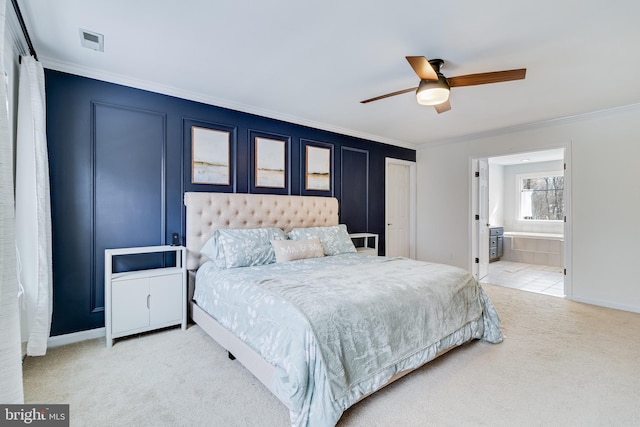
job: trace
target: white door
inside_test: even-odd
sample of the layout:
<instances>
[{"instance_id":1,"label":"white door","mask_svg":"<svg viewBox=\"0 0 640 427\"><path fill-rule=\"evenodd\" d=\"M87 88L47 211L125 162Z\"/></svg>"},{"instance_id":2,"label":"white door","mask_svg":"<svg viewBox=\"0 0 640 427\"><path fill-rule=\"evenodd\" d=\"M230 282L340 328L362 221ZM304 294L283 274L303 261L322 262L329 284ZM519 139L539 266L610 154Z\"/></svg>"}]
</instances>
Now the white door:
<instances>
[{"instance_id":1,"label":"white door","mask_svg":"<svg viewBox=\"0 0 640 427\"><path fill-rule=\"evenodd\" d=\"M401 256L415 259L415 163L396 159L387 158L385 176L385 217L386 221L385 234L385 255L391 257Z\"/></svg>"},{"instance_id":2,"label":"white door","mask_svg":"<svg viewBox=\"0 0 640 427\"><path fill-rule=\"evenodd\" d=\"M489 253L489 172L487 159L482 159L478 161L479 179L478 183L479 187L478 207L479 217L478 225L479 231L479 247L478 252L479 256L479 269L478 280L481 280L488 275Z\"/></svg>"},{"instance_id":3,"label":"white door","mask_svg":"<svg viewBox=\"0 0 640 427\"><path fill-rule=\"evenodd\" d=\"M481 280L488 274L489 254L489 225L488 221L489 213L489 194L488 159L477 159L472 161L472 219L472 255L472 273L477 280Z\"/></svg>"}]
</instances>

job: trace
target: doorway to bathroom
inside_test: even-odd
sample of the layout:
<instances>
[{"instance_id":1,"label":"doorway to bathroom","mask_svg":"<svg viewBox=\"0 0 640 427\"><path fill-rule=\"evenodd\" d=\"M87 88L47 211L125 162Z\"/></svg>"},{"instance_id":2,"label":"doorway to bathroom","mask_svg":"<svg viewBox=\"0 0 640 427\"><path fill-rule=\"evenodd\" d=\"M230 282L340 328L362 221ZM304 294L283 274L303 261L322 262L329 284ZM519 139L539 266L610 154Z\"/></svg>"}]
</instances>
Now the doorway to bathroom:
<instances>
[{"instance_id":1,"label":"doorway to bathroom","mask_svg":"<svg viewBox=\"0 0 640 427\"><path fill-rule=\"evenodd\" d=\"M472 216L473 255L472 260L474 274L480 282L561 297L570 295L568 275L568 257L570 194L570 180L567 147L474 159L472 163L472 206L476 212Z\"/></svg>"}]
</instances>

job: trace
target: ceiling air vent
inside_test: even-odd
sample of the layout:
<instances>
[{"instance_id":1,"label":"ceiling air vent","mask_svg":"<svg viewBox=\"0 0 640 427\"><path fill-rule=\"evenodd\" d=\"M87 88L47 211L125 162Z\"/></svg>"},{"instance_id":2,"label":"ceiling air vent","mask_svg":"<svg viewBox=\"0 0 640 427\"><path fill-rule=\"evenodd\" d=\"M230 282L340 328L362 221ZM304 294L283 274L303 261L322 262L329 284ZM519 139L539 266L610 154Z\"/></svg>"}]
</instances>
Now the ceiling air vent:
<instances>
[{"instance_id":1,"label":"ceiling air vent","mask_svg":"<svg viewBox=\"0 0 640 427\"><path fill-rule=\"evenodd\" d=\"M101 34L82 29L78 30L80 31L81 45L84 47L97 51L104 52L104 36Z\"/></svg>"}]
</instances>

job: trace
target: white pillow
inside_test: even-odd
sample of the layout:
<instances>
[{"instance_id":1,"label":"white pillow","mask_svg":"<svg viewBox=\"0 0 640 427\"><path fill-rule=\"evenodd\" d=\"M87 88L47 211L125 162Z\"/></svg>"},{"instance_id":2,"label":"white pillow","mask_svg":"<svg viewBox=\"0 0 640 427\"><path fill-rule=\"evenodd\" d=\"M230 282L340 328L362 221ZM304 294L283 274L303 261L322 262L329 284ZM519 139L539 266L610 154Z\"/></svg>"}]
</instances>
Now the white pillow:
<instances>
[{"instance_id":1,"label":"white pillow","mask_svg":"<svg viewBox=\"0 0 640 427\"><path fill-rule=\"evenodd\" d=\"M282 262L319 257L324 257L324 251L319 239L316 238L305 240L272 240L271 243L275 252L276 262L280 263Z\"/></svg>"}]
</instances>

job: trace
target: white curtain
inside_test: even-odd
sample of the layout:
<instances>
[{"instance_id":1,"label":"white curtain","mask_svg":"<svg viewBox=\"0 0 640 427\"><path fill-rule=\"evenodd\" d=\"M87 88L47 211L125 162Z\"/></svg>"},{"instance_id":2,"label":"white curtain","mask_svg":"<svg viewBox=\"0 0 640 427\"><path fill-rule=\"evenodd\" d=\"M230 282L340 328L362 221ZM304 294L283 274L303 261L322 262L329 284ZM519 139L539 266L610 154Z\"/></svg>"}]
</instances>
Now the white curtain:
<instances>
[{"instance_id":1,"label":"white curtain","mask_svg":"<svg viewBox=\"0 0 640 427\"><path fill-rule=\"evenodd\" d=\"M16 164L16 237L18 253L19 278L23 292L21 306L23 313L23 341L27 339L27 354L31 356L45 355L47 347L47 342L50 332L53 305L52 268L51 214L48 157L46 135L44 72L41 64L33 58L24 56L21 61L19 83Z\"/></svg>"},{"instance_id":2,"label":"white curtain","mask_svg":"<svg viewBox=\"0 0 640 427\"><path fill-rule=\"evenodd\" d=\"M13 145L9 125L7 106L7 88L3 81L0 81L0 403L7 404L20 404L24 402L21 360L20 327L18 304L18 284L16 268L14 203L13 169ZM0 0L0 76L5 76L4 54L5 42L6 0Z\"/></svg>"}]
</instances>

